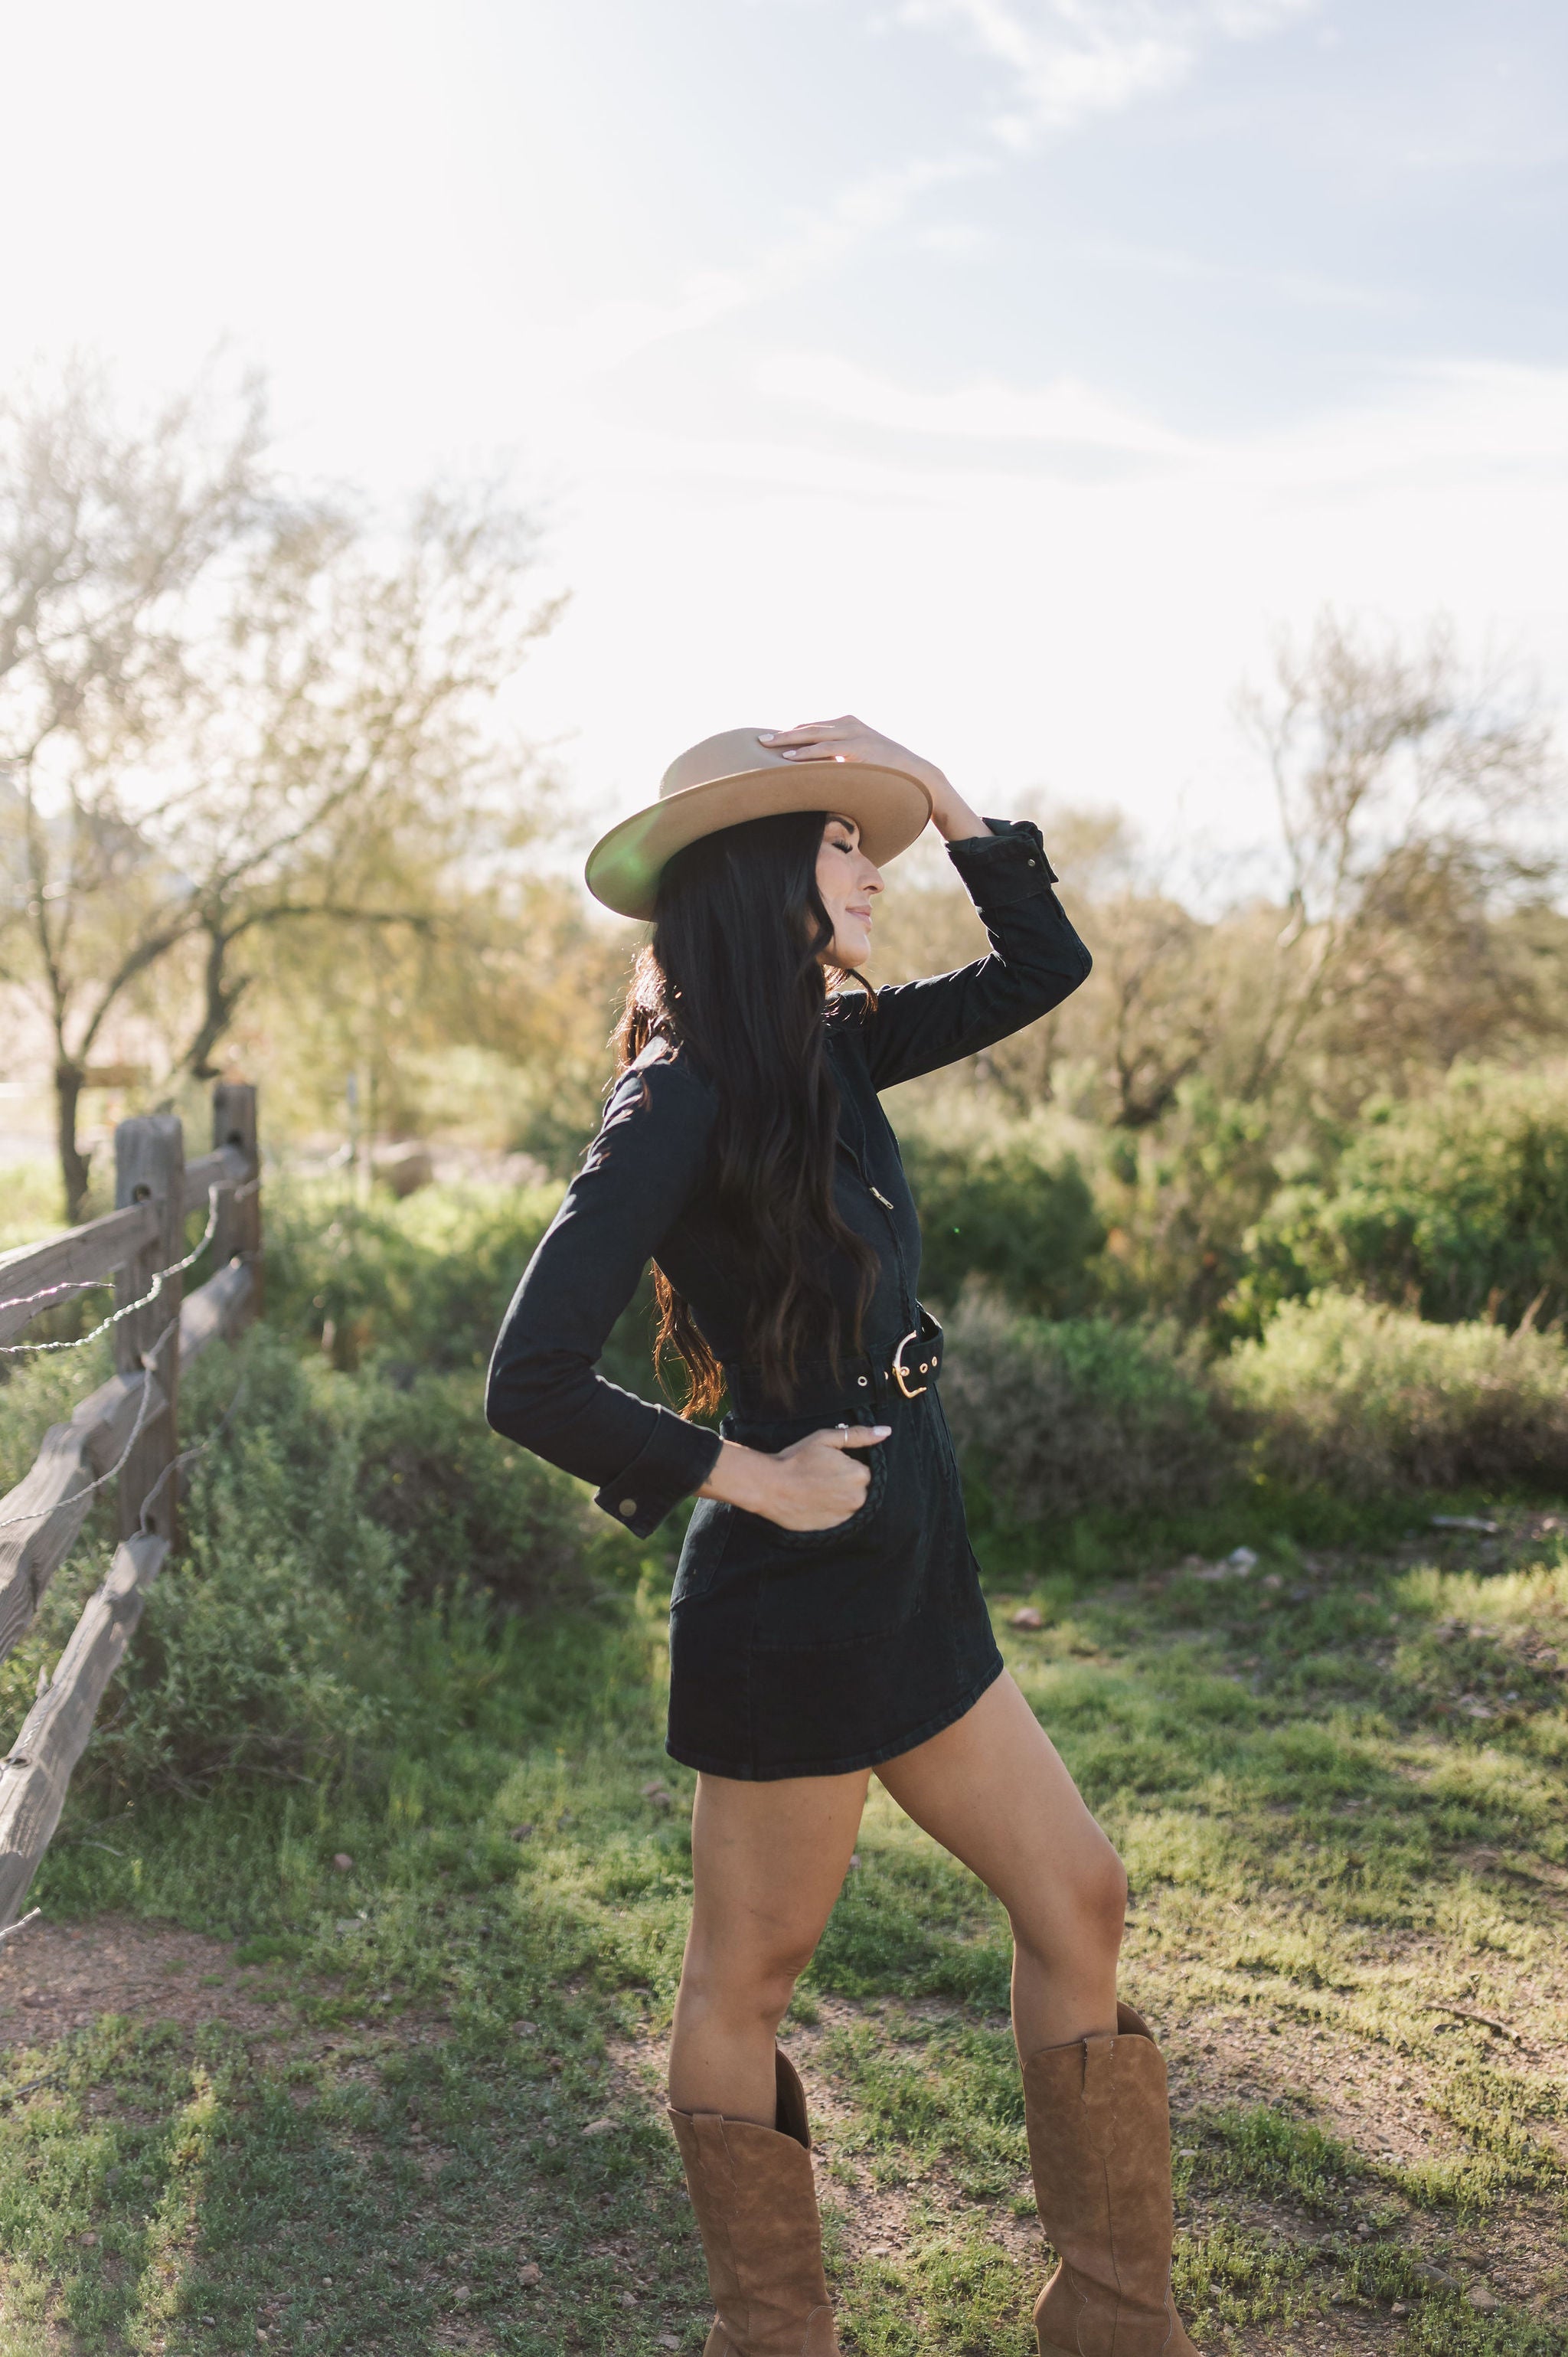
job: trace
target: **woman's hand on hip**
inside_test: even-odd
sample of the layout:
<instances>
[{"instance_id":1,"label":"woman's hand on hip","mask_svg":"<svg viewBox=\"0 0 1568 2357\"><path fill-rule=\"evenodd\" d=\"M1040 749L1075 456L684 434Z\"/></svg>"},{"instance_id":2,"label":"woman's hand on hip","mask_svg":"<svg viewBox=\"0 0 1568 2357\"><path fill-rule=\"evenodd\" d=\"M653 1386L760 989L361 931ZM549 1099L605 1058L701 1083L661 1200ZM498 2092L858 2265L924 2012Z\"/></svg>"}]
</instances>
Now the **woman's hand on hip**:
<instances>
[{"instance_id":1,"label":"woman's hand on hip","mask_svg":"<svg viewBox=\"0 0 1568 2357\"><path fill-rule=\"evenodd\" d=\"M802 724L789 729L764 734L759 741L789 759L800 760L832 759L886 768L920 780L931 796L933 823L948 841L964 840L989 833L983 820L969 807L937 766L850 715L836 719Z\"/></svg>"},{"instance_id":2,"label":"woman's hand on hip","mask_svg":"<svg viewBox=\"0 0 1568 2357\"><path fill-rule=\"evenodd\" d=\"M696 1494L727 1501L795 1532L826 1531L847 1520L864 1504L870 1480L869 1467L860 1453L882 1442L890 1435L891 1426L841 1426L815 1430L775 1455L726 1440L711 1475Z\"/></svg>"}]
</instances>

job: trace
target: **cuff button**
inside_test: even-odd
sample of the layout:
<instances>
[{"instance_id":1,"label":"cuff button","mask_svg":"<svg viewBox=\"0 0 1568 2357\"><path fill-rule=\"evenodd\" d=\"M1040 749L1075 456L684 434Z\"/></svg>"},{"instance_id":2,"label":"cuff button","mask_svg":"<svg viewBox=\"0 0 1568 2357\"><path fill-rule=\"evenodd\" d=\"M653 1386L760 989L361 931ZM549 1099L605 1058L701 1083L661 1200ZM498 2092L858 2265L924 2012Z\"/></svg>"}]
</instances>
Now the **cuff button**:
<instances>
[{"instance_id":1,"label":"cuff button","mask_svg":"<svg viewBox=\"0 0 1568 2357\"><path fill-rule=\"evenodd\" d=\"M631 1516L636 1511L637 1501L630 1498L626 1498L619 1501L618 1511L623 1516Z\"/></svg>"}]
</instances>

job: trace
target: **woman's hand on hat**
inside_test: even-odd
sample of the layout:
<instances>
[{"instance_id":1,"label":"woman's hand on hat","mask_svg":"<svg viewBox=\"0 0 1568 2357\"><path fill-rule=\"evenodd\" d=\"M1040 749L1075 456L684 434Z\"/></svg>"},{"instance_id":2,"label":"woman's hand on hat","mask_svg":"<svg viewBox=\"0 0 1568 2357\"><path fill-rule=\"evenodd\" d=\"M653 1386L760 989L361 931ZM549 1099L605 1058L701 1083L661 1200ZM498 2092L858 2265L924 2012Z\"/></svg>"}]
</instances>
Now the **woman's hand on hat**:
<instances>
[{"instance_id":1,"label":"woman's hand on hat","mask_svg":"<svg viewBox=\"0 0 1568 2357\"><path fill-rule=\"evenodd\" d=\"M940 769L851 715L833 719L802 724L789 729L761 733L760 743L793 761L833 759L889 769L919 780L932 798L932 822L948 841L964 840L988 833L985 823L962 800Z\"/></svg>"},{"instance_id":2,"label":"woman's hand on hat","mask_svg":"<svg viewBox=\"0 0 1568 2357\"><path fill-rule=\"evenodd\" d=\"M890 1426L841 1426L814 1431L775 1455L725 1440L711 1475L697 1494L721 1499L796 1532L825 1531L849 1519L864 1502L870 1480L869 1467L858 1453L881 1443L890 1435Z\"/></svg>"}]
</instances>

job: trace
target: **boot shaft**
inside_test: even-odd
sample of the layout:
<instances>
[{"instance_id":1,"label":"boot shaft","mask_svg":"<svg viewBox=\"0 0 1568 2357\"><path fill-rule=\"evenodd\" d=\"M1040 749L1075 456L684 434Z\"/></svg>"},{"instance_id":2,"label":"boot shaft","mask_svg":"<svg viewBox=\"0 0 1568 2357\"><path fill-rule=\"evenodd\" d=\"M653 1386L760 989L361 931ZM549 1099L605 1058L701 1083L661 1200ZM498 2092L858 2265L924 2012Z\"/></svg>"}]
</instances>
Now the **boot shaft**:
<instances>
[{"instance_id":1,"label":"boot shaft","mask_svg":"<svg viewBox=\"0 0 1568 2357\"><path fill-rule=\"evenodd\" d=\"M708 2345L709 2357L838 2357L838 2345L828 2298L803 2093L793 2068L779 2055L779 2126L771 2129L716 2114L670 2111L708 2266L710 2287L718 2314Z\"/></svg>"},{"instance_id":2,"label":"boot shaft","mask_svg":"<svg viewBox=\"0 0 1568 2357\"><path fill-rule=\"evenodd\" d=\"M1071 2351L1075 2357L1194 2357L1169 2296L1174 2233L1166 2074L1163 2058L1142 2019L1128 2007L1118 2007L1119 2031L1043 2050L1029 2058L1024 2072L1026 2122L1037 2208L1047 2234L1062 2262L1036 2310L1041 2351Z\"/></svg>"}]
</instances>

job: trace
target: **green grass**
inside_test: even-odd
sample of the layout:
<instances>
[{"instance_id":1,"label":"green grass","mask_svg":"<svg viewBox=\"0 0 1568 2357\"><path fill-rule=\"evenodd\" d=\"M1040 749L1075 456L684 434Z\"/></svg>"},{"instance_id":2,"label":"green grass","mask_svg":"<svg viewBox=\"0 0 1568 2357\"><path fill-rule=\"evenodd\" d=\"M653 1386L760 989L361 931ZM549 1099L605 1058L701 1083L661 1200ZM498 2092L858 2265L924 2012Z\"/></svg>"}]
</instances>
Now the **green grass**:
<instances>
[{"instance_id":1,"label":"green grass","mask_svg":"<svg viewBox=\"0 0 1568 2357\"><path fill-rule=\"evenodd\" d=\"M709 2311L658 2082L688 1911L690 1777L662 1756L670 1534L643 1549L584 1506L584 1492L484 1434L477 1368L543 1203L443 1194L331 1218L307 1189L274 1206L273 1330L245 1346L245 1413L198 1469L185 1553L160 1579L34 1890L48 1920L0 1962L0 2357L231 2357L231 2352L696 2352ZM1542 1502L1477 1497L1358 1501L1258 1478L1215 1504L1005 1528L977 1494L972 1515L1010 1666L1128 1860L1134 1891L1122 1983L1167 2047L1177 2124L1178 2290L1204 2355L1334 2357L1349 2343L1423 2357L1559 2357L1568 2343L1568 2120L1558 2044L1568 2008L1568 1568ZM817 2104L828 2255L846 2350L860 2357L1023 2357L1042 2264L1006 2012L1009 1948L998 1910L873 1787L859 1857L786 2026ZM105 1505L0 1676L6 1730L17 1725L113 1543ZM70 1963L70 1928L164 1957L165 1979L59 2018L15 2003ZM18 1373L0 1414L0 1486L100 1370L103 1347ZM215 1350L184 1388L187 1437L218 1423L242 1370ZM1432 1509L1497 1514L1499 1539L1430 1532ZM616 1373L638 1382L646 1343L634 1309L617 1340ZM1248 1577L1203 1577L1242 1543L1262 1558Z\"/></svg>"},{"instance_id":2,"label":"green grass","mask_svg":"<svg viewBox=\"0 0 1568 2357\"><path fill-rule=\"evenodd\" d=\"M135 2009L5 2055L0 2095L48 2072L50 2083L0 2106L0 2350L13 2352L480 2351L696 2351L706 2325L699 2259L651 2082L678 1974L689 1891L689 1777L661 1755L665 1558L650 1553L638 1580L537 1618L489 1622L475 1606L419 1618L403 1650L397 1741L318 1781L225 1779L199 1796L79 1791L35 1890L51 1920L162 1919L233 1941L266 2034ZM1069 1564L1026 1579L1015 1556L998 1619L1015 1674L1128 1858L1135 1894L1124 1984L1170 2035L1181 2121L1179 2287L1204 2349L1334 2348L1335 2297L1387 2329L1389 2349L1530 2357L1562 2347L1562 2312L1509 2295L1484 2316L1466 2304L1455 2239L1500 2251L1525 2221L1542 2283L1560 2267L1568 2108L1537 2043L1563 1953L1568 1738L1561 1677L1540 1652L1568 1634L1568 1575L1556 1537L1504 1549L1485 1573L1457 1541L1324 1563L1280 1537L1250 1579L1204 1582L1188 1570L1087 1590ZM832 2107L825 2136L829 2244L848 2345L870 2357L1021 2356L1040 2260L1029 2255L1023 2118L1007 2030L1005 1927L980 1888L873 1792L860 1858L795 2007L789 2034ZM1370 2077L1414 2076L1432 2147L1391 2160L1346 2134L1315 2061L1323 2037ZM1283 2089L1248 2102L1201 2055L1207 2028L1276 2025ZM1437 2004L1527 2025L1519 2046ZM858 2222L879 2203L897 2223L880 2256ZM1010 1608L1029 1598L1047 1625L1013 1632Z\"/></svg>"}]
</instances>

